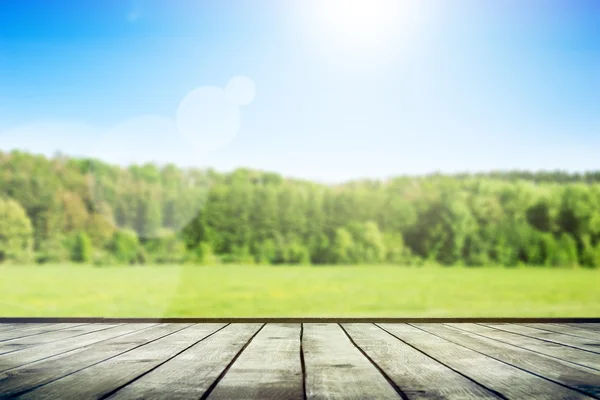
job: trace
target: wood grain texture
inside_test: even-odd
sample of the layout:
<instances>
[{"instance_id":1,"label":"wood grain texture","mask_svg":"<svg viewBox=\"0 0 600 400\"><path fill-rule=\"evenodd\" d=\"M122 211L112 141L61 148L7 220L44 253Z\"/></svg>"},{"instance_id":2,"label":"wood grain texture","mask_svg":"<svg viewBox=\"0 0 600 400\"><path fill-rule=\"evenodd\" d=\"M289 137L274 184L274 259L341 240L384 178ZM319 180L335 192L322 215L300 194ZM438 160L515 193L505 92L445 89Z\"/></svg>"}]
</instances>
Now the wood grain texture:
<instances>
[{"instance_id":1,"label":"wood grain texture","mask_svg":"<svg viewBox=\"0 0 600 400\"><path fill-rule=\"evenodd\" d=\"M36 335L23 337L2 342L0 342L0 355L16 351L30 347L34 347L40 345L54 342L63 339L72 338L92 332L117 326L113 324L88 324L71 328L63 329L40 334Z\"/></svg>"},{"instance_id":2,"label":"wood grain texture","mask_svg":"<svg viewBox=\"0 0 600 400\"><path fill-rule=\"evenodd\" d=\"M33 326L21 329L11 330L0 332L0 343L5 342L11 340L52 332L76 327L85 325L87 324L75 323L58 323L56 324L43 325L37 326Z\"/></svg>"},{"instance_id":3,"label":"wood grain texture","mask_svg":"<svg viewBox=\"0 0 600 400\"><path fill-rule=\"evenodd\" d=\"M263 324L235 324L228 326L190 348L170 361L111 395L108 399L114 400L153 399L174 400L199 399L215 381L242 348L258 330Z\"/></svg>"},{"instance_id":4,"label":"wood grain texture","mask_svg":"<svg viewBox=\"0 0 600 400\"><path fill-rule=\"evenodd\" d=\"M569 326L557 324L540 324L537 323L533 324L521 324L529 327L570 335L577 336L583 338L589 339L595 341L600 341L600 331L595 331L581 328L577 326Z\"/></svg>"},{"instance_id":5,"label":"wood grain texture","mask_svg":"<svg viewBox=\"0 0 600 400\"><path fill-rule=\"evenodd\" d=\"M507 398L522 399L589 399L590 397L511 366L474 351L450 342L415 327L404 324L382 324L381 327L403 341L426 353L432 357L489 389L503 395Z\"/></svg>"},{"instance_id":6,"label":"wood grain texture","mask_svg":"<svg viewBox=\"0 0 600 400\"><path fill-rule=\"evenodd\" d=\"M0 398L51 399L203 399L274 399L335 398L472 399L476 398L555 399L600 398L600 354L573 346L592 346L600 339L600 331L594 326L569 325L564 322L544 324L530 321L508 326L520 332L512 332L477 323L447 323L441 324L415 322L386 324L317 322L311 323L240 323L214 322L206 324L114 321L93 323L81 320L69 323L22 325L0 325L0 334L9 338L0 343L0 349L11 351L0 355Z\"/></svg>"},{"instance_id":7,"label":"wood grain texture","mask_svg":"<svg viewBox=\"0 0 600 400\"><path fill-rule=\"evenodd\" d=\"M543 330L521 325L513 324L485 324L483 325L498 329L550 342L572 347L595 353L600 354L600 340L593 340L565 334Z\"/></svg>"},{"instance_id":8,"label":"wood grain texture","mask_svg":"<svg viewBox=\"0 0 600 400\"><path fill-rule=\"evenodd\" d=\"M500 398L488 390L452 370L435 360L394 337L373 324L343 324L343 326L359 347L380 366L409 399L497 399Z\"/></svg>"},{"instance_id":9,"label":"wood grain texture","mask_svg":"<svg viewBox=\"0 0 600 400\"><path fill-rule=\"evenodd\" d=\"M224 326L224 324L195 324L166 335L155 341L150 342L98 364L94 365L50 383L32 391L21 397L23 399L75 399L102 398L117 389L165 362Z\"/></svg>"},{"instance_id":10,"label":"wood grain texture","mask_svg":"<svg viewBox=\"0 0 600 400\"><path fill-rule=\"evenodd\" d=\"M115 326L108 324L93 324L98 327L97 331L84 334L74 338L68 338L53 342L37 346L19 350L6 354L0 355L0 372L1 372L27 364L77 350L93 344L138 331L158 324L127 324ZM105 326L114 326L106 330Z\"/></svg>"},{"instance_id":11,"label":"wood grain texture","mask_svg":"<svg viewBox=\"0 0 600 400\"><path fill-rule=\"evenodd\" d=\"M471 332L479 334L489 338L503 342L546 355L550 356L579 365L585 366L600 371L600 358L597 354L591 353L554 343L539 340L535 338L524 336L478 324L448 324Z\"/></svg>"},{"instance_id":12,"label":"wood grain texture","mask_svg":"<svg viewBox=\"0 0 600 400\"><path fill-rule=\"evenodd\" d=\"M105 361L185 328L190 324L161 324L144 330L84 347L75 351L37 362L21 367L0 373L0 399L10 398L14 395L39 387L43 388L47 384L61 378ZM49 398L65 398L63 394L54 392Z\"/></svg>"},{"instance_id":13,"label":"wood grain texture","mask_svg":"<svg viewBox=\"0 0 600 400\"><path fill-rule=\"evenodd\" d=\"M394 388L378 370L354 345L338 324L304 324L303 341L304 358L306 367L306 398L311 399L363 399L367 398L382 399L402 399Z\"/></svg>"},{"instance_id":14,"label":"wood grain texture","mask_svg":"<svg viewBox=\"0 0 600 400\"><path fill-rule=\"evenodd\" d=\"M210 393L207 399L304 399L303 380L300 355L300 324L266 324L249 343L231 367Z\"/></svg>"},{"instance_id":15,"label":"wood grain texture","mask_svg":"<svg viewBox=\"0 0 600 400\"><path fill-rule=\"evenodd\" d=\"M511 365L533 373L552 381L594 397L600 396L600 372L595 370L565 362L557 359L529 351L524 351L519 348L448 326L442 325L410 324L420 329L443 338L452 342Z\"/></svg>"},{"instance_id":16,"label":"wood grain texture","mask_svg":"<svg viewBox=\"0 0 600 400\"><path fill-rule=\"evenodd\" d=\"M571 326L583 329L588 329L594 331L600 331L600 323L561 323L561 325L564 325Z\"/></svg>"},{"instance_id":17,"label":"wood grain texture","mask_svg":"<svg viewBox=\"0 0 600 400\"><path fill-rule=\"evenodd\" d=\"M23 330L36 327L42 327L46 326L55 324L53 323L0 323L0 332L4 332L17 329Z\"/></svg>"}]
</instances>

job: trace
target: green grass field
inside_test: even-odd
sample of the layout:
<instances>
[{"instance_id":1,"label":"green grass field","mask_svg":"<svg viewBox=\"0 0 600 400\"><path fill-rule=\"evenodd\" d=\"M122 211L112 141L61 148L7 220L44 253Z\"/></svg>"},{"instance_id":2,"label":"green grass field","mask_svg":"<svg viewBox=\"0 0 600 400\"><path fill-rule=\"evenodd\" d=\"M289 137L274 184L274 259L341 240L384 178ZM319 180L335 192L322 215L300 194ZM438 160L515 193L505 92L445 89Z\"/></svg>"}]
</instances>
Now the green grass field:
<instances>
[{"instance_id":1,"label":"green grass field","mask_svg":"<svg viewBox=\"0 0 600 400\"><path fill-rule=\"evenodd\" d=\"M370 267L295 267L231 266L207 267L149 266L98 268L89 266L6 266L0 267L0 317L37 316L170 317L300 317L307 316L384 317L600 317L600 270L531 268L453 268L433 267L411 268L378 266Z\"/></svg>"}]
</instances>

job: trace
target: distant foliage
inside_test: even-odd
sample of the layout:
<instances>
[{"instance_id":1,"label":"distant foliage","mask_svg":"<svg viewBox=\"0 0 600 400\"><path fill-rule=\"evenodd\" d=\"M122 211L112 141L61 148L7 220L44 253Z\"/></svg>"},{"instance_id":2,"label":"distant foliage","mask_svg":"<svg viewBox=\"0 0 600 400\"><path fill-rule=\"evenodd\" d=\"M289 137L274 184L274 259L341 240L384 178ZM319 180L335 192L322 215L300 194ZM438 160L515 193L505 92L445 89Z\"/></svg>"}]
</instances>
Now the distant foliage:
<instances>
[{"instance_id":1,"label":"distant foliage","mask_svg":"<svg viewBox=\"0 0 600 400\"><path fill-rule=\"evenodd\" d=\"M115 232L111 241L107 247L119 262L123 263L132 264L138 263L144 256L141 252L141 247L137 236L135 232L131 230L122 230Z\"/></svg>"},{"instance_id":2,"label":"distant foliage","mask_svg":"<svg viewBox=\"0 0 600 400\"><path fill-rule=\"evenodd\" d=\"M11 199L4 199L0 198L0 262L13 262L26 261L30 258L33 241L33 231L31 223L25 211L19 203Z\"/></svg>"},{"instance_id":3,"label":"distant foliage","mask_svg":"<svg viewBox=\"0 0 600 400\"><path fill-rule=\"evenodd\" d=\"M145 248L152 262L160 264L174 264L181 263L185 260L187 250L183 241L178 237L176 233L166 228L162 228L157 231L157 236L149 239L145 243Z\"/></svg>"},{"instance_id":4,"label":"distant foliage","mask_svg":"<svg viewBox=\"0 0 600 400\"><path fill-rule=\"evenodd\" d=\"M73 240L71 260L77 263L89 263L92 259L92 253L93 253L91 240L87 234L82 231L74 236Z\"/></svg>"},{"instance_id":5,"label":"distant foliage","mask_svg":"<svg viewBox=\"0 0 600 400\"><path fill-rule=\"evenodd\" d=\"M336 230L332 248L332 254L331 261L334 263L344 264L348 264L352 262L354 243L351 233L347 229L343 228L338 228Z\"/></svg>"},{"instance_id":6,"label":"distant foliage","mask_svg":"<svg viewBox=\"0 0 600 400\"><path fill-rule=\"evenodd\" d=\"M431 264L479 266L500 264L509 267L523 265L594 268L600 266L600 171L574 175L563 172L493 172L485 174L433 175L414 177L401 176L383 181L361 180L338 185L324 185L297 179L287 179L275 173L239 169L225 175L212 170L180 169L174 166L138 165L124 168L89 159L51 158L14 151L0 155L0 262L19 262L32 258L41 263L74 261L99 265L156 263L163 264L191 263L200 265L227 264L369 264L422 265Z\"/></svg>"},{"instance_id":7,"label":"distant foliage","mask_svg":"<svg viewBox=\"0 0 600 400\"><path fill-rule=\"evenodd\" d=\"M41 242L38 249L35 254L35 260L39 263L61 263L70 261L71 257L70 251L72 246L72 244L68 237L61 234L57 234Z\"/></svg>"},{"instance_id":8,"label":"distant foliage","mask_svg":"<svg viewBox=\"0 0 600 400\"><path fill-rule=\"evenodd\" d=\"M191 257L187 257L192 263L204 265L212 265L220 263L219 258L215 256L214 252L210 244L206 242L201 242L193 249L191 253Z\"/></svg>"}]
</instances>

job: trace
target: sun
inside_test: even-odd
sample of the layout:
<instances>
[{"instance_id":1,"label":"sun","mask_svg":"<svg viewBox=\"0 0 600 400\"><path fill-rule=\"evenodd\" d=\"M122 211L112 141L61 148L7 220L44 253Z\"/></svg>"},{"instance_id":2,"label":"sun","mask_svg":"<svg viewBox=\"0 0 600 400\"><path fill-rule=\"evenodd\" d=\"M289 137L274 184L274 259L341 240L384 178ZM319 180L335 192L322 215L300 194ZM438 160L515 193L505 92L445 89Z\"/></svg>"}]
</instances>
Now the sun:
<instances>
[{"instance_id":1,"label":"sun","mask_svg":"<svg viewBox=\"0 0 600 400\"><path fill-rule=\"evenodd\" d=\"M316 15L324 29L334 38L350 46L375 45L392 37L405 22L404 20L409 6L415 0L320 0L313 3L316 9Z\"/></svg>"}]
</instances>

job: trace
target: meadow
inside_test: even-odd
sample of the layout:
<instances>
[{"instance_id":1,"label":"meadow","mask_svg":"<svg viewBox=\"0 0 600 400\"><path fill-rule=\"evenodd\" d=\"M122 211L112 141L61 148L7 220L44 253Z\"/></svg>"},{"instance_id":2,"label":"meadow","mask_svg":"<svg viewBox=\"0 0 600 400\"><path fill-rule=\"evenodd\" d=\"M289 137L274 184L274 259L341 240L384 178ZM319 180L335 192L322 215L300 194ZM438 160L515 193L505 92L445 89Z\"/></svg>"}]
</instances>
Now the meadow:
<instances>
[{"instance_id":1,"label":"meadow","mask_svg":"<svg viewBox=\"0 0 600 400\"><path fill-rule=\"evenodd\" d=\"M539 267L506 268L502 267L469 268L465 267L333 266L188 266L176 265L153 266L103 267L63 265L0 266L0 317L74 317L89 316L114 317L402 317L600 317L600 270L577 268L570 269Z\"/></svg>"}]
</instances>

